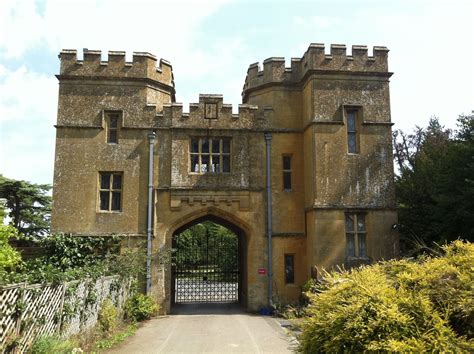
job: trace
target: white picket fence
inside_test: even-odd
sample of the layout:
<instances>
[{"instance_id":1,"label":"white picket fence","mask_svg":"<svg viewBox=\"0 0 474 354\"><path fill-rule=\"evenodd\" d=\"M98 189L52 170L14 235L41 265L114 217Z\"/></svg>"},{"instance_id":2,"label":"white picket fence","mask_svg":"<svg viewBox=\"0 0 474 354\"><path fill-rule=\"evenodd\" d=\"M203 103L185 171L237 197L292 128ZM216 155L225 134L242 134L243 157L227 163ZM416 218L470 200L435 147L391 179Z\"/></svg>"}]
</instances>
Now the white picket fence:
<instances>
[{"instance_id":1,"label":"white picket fence","mask_svg":"<svg viewBox=\"0 0 474 354\"><path fill-rule=\"evenodd\" d=\"M24 353L29 349L36 338L48 335L56 335L66 338L91 328L96 324L101 305L105 299L110 298L120 311L130 293L130 287L131 281L125 281L117 276L109 276L93 280L74 281L60 284L16 284L0 287L0 353L9 352Z\"/></svg>"}]
</instances>

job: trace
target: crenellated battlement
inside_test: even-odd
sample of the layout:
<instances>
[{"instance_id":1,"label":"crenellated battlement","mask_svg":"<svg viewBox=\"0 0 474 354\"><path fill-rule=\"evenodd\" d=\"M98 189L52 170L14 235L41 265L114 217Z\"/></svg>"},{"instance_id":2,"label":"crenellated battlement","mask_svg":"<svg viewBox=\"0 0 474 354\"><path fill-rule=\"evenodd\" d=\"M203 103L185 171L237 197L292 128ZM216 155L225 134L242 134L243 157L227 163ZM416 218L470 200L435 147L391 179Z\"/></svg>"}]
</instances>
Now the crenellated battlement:
<instances>
[{"instance_id":1,"label":"crenellated battlement","mask_svg":"<svg viewBox=\"0 0 474 354\"><path fill-rule=\"evenodd\" d=\"M273 57L266 59L263 63L263 70L261 70L258 63L254 63L249 66L243 90L245 95L246 90L270 83L296 83L301 81L307 73L312 71L341 73L345 71L354 73L375 74L384 74L391 75L388 72L388 51L387 47L373 46L373 55L369 57L367 46L353 45L351 55L347 54L345 45L337 44L331 44L330 50L330 54L325 54L325 45L318 43L312 43L302 58L291 58L291 67L285 67L285 59L281 57Z\"/></svg>"},{"instance_id":2,"label":"crenellated battlement","mask_svg":"<svg viewBox=\"0 0 474 354\"><path fill-rule=\"evenodd\" d=\"M161 58L157 67L157 58L152 54L145 52L133 52L133 62L125 62L125 51L108 51L108 61L101 61L102 51L83 49L83 60L77 60L77 50L63 49L58 56L61 62L60 69L60 75L64 76L121 78L141 78L150 79L169 86L174 87L174 81L171 63Z\"/></svg>"},{"instance_id":3,"label":"crenellated battlement","mask_svg":"<svg viewBox=\"0 0 474 354\"><path fill-rule=\"evenodd\" d=\"M158 126L169 127L218 129L247 128L255 128L264 123L265 119L259 112L257 105L241 104L238 107L238 114L232 114L232 105L223 103L223 96L214 94L199 94L199 102L195 103L190 103L188 112L183 112L183 103L170 103L163 105L163 113L158 115Z\"/></svg>"}]
</instances>

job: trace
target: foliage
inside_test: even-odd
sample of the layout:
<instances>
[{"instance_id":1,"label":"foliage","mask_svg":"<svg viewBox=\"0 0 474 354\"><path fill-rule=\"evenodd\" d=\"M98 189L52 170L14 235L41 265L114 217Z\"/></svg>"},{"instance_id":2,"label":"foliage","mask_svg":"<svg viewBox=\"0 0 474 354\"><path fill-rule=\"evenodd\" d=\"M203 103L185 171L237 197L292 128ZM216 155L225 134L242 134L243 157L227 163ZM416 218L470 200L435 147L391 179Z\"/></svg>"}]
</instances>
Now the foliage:
<instances>
[{"instance_id":1,"label":"foliage","mask_svg":"<svg viewBox=\"0 0 474 354\"><path fill-rule=\"evenodd\" d=\"M8 216L11 218L10 224L20 231L20 233L27 236L34 235L45 235L50 231L51 196L47 195L52 186L45 184L35 184L25 181L9 179L0 174L0 198L6 199L6 206L9 210Z\"/></svg>"},{"instance_id":2,"label":"foliage","mask_svg":"<svg viewBox=\"0 0 474 354\"><path fill-rule=\"evenodd\" d=\"M446 254L441 257L426 257L418 262L406 260L386 262L349 271L325 273L323 282L317 283L307 295L311 301L308 310L309 317L305 320L300 341L300 351L307 353L330 352L361 352L368 351L401 352L469 352L474 350L474 300L472 296L474 284L474 273L472 267L474 263L474 244L457 241L441 249Z\"/></svg>"},{"instance_id":3,"label":"foliage","mask_svg":"<svg viewBox=\"0 0 474 354\"><path fill-rule=\"evenodd\" d=\"M100 350L109 349L124 341L127 338L131 336L136 332L137 326L135 323L131 323L133 324L127 325L125 329L113 334L109 337L98 341L95 345L96 348Z\"/></svg>"},{"instance_id":4,"label":"foliage","mask_svg":"<svg viewBox=\"0 0 474 354\"><path fill-rule=\"evenodd\" d=\"M231 231L225 227L210 221L203 222L190 227L176 236L177 246L179 249L179 258L175 258L176 263L180 269L187 266L197 267L201 265L214 265L218 271L235 270L238 266L238 237ZM210 247L224 250L220 253L216 252L207 252ZM235 249L235 252L230 251Z\"/></svg>"},{"instance_id":5,"label":"foliage","mask_svg":"<svg viewBox=\"0 0 474 354\"><path fill-rule=\"evenodd\" d=\"M138 277L145 271L145 250L141 247L127 249L123 252L119 253L119 245L123 238L119 236L89 237L82 237L67 235L53 235L46 238L37 239L34 244L44 248L45 254L41 257L27 260L14 270L0 274L0 284L5 284L22 282L33 283L56 283L87 278L96 279L101 276L117 274L123 278Z\"/></svg>"},{"instance_id":6,"label":"foliage","mask_svg":"<svg viewBox=\"0 0 474 354\"><path fill-rule=\"evenodd\" d=\"M138 293L126 300L124 309L126 318L132 321L141 321L149 319L155 314L159 311L159 307L151 297L143 294Z\"/></svg>"},{"instance_id":7,"label":"foliage","mask_svg":"<svg viewBox=\"0 0 474 354\"><path fill-rule=\"evenodd\" d=\"M411 134L406 134L399 130L394 132L394 156L398 172L396 179L396 189L399 206L399 218L402 240L415 240L430 247L437 243L442 243L460 238L470 241L474 241L474 220L472 216L474 211L474 114L467 116L459 116L458 121L458 130L454 132L441 126L437 118L432 118L427 128L418 128ZM407 248L413 248L412 244Z\"/></svg>"},{"instance_id":8,"label":"foliage","mask_svg":"<svg viewBox=\"0 0 474 354\"><path fill-rule=\"evenodd\" d=\"M21 257L20 253L16 250L9 244L9 240L12 239L18 238L18 232L13 226L0 225L0 275L7 270L12 270L21 263Z\"/></svg>"},{"instance_id":9,"label":"foliage","mask_svg":"<svg viewBox=\"0 0 474 354\"><path fill-rule=\"evenodd\" d=\"M53 336L44 336L35 340L30 350L31 354L47 354L54 353L61 354L80 353L83 351L76 347L76 343L72 341Z\"/></svg>"},{"instance_id":10,"label":"foliage","mask_svg":"<svg viewBox=\"0 0 474 354\"><path fill-rule=\"evenodd\" d=\"M5 210L6 204L6 199L2 198L0 198L0 224L3 224L3 221L6 215L6 208Z\"/></svg>"},{"instance_id":11,"label":"foliage","mask_svg":"<svg viewBox=\"0 0 474 354\"><path fill-rule=\"evenodd\" d=\"M118 254L120 242L120 236L75 236L64 234L58 234L43 238L38 240L37 245L43 248L45 252L45 256L47 263L64 271L73 268L81 267L96 263L101 260L106 259L108 255L114 254Z\"/></svg>"},{"instance_id":12,"label":"foliage","mask_svg":"<svg viewBox=\"0 0 474 354\"><path fill-rule=\"evenodd\" d=\"M117 309L113 303L110 298L106 298L102 304L100 310L98 314L98 319L99 325L101 329L104 333L109 333L115 330L118 320L118 313Z\"/></svg>"}]
</instances>

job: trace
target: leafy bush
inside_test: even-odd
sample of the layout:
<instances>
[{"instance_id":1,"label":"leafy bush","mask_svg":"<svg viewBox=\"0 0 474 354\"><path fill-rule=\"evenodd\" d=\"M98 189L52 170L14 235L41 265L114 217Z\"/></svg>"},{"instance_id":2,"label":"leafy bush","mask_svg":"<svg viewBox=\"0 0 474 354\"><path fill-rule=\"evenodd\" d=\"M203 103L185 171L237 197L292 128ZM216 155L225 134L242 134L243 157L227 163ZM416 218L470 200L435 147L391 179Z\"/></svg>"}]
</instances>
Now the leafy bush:
<instances>
[{"instance_id":1,"label":"leafy bush","mask_svg":"<svg viewBox=\"0 0 474 354\"><path fill-rule=\"evenodd\" d=\"M150 318L159 311L159 307L151 297L143 294L138 293L128 299L125 304L125 316L132 321L142 321Z\"/></svg>"},{"instance_id":2,"label":"leafy bush","mask_svg":"<svg viewBox=\"0 0 474 354\"><path fill-rule=\"evenodd\" d=\"M20 264L21 260L21 256L19 252L12 247L9 243L10 239L18 237L18 232L13 226L0 225L0 270L11 269Z\"/></svg>"},{"instance_id":3,"label":"leafy bush","mask_svg":"<svg viewBox=\"0 0 474 354\"><path fill-rule=\"evenodd\" d=\"M405 352L468 352L474 350L473 331L474 301L472 294L474 283L474 273L472 267L474 263L474 245L458 241L442 248L446 255L436 258L424 258L419 263L407 260L391 261L350 271L326 273L323 282L311 285L313 291L306 294L310 302L300 341L300 350L307 353L330 352L357 352L372 351Z\"/></svg>"},{"instance_id":4,"label":"leafy bush","mask_svg":"<svg viewBox=\"0 0 474 354\"><path fill-rule=\"evenodd\" d=\"M80 348L76 348L75 343L69 340L65 340L58 337L50 336L44 336L37 339L33 344L30 350L31 354L48 354L52 353L59 354L81 353L83 352Z\"/></svg>"},{"instance_id":5,"label":"leafy bush","mask_svg":"<svg viewBox=\"0 0 474 354\"><path fill-rule=\"evenodd\" d=\"M128 249L121 253L119 251L121 236L92 237L64 235L60 235L53 235L39 240L27 241L43 248L44 256L28 260L15 269L0 269L0 284L6 284L23 282L32 283L57 283L88 278L95 279L102 276L119 274L122 278L139 277L145 270L144 264L146 255L144 247L139 247ZM161 253L157 253L156 258L161 261Z\"/></svg>"},{"instance_id":6,"label":"leafy bush","mask_svg":"<svg viewBox=\"0 0 474 354\"><path fill-rule=\"evenodd\" d=\"M37 244L44 249L46 258L48 263L63 271L68 269L75 268L97 263L98 260L103 260L112 254L118 254L120 242L120 237L116 235L110 236L75 236L64 234L55 234L38 240Z\"/></svg>"},{"instance_id":7,"label":"leafy bush","mask_svg":"<svg viewBox=\"0 0 474 354\"><path fill-rule=\"evenodd\" d=\"M118 320L118 313L117 309L109 297L103 301L98 317L99 326L103 332L108 333L112 332L116 328Z\"/></svg>"}]
</instances>

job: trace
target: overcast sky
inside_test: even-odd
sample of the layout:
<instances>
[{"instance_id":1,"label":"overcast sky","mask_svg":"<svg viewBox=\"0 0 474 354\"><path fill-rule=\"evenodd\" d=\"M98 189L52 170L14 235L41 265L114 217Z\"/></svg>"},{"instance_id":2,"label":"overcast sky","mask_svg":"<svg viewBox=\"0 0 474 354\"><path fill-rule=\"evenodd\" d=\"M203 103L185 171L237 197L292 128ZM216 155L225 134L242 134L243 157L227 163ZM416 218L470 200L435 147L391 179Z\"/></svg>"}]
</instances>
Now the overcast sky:
<instances>
[{"instance_id":1,"label":"overcast sky","mask_svg":"<svg viewBox=\"0 0 474 354\"><path fill-rule=\"evenodd\" d=\"M59 72L58 54L62 48L75 49L102 49L104 61L108 50L125 50L129 61L133 51L147 51L170 61L173 66L178 102L183 102L185 110L190 102L197 102L199 93L222 93L226 103L238 104L248 65L272 56L284 56L289 67L291 57L301 57L311 42L326 44L327 52L331 43L346 44L349 52L353 44L369 45L369 56L375 44L389 47L389 70L395 72L390 81L392 120L397 128L409 131L416 125L425 126L430 117L436 115L445 126L454 127L459 114L471 112L474 108L474 0L427 1L355 1L185 1L54 1L0 0L0 173L8 177L39 183L53 183L54 146L58 88L57 79L53 76Z\"/></svg>"}]
</instances>

